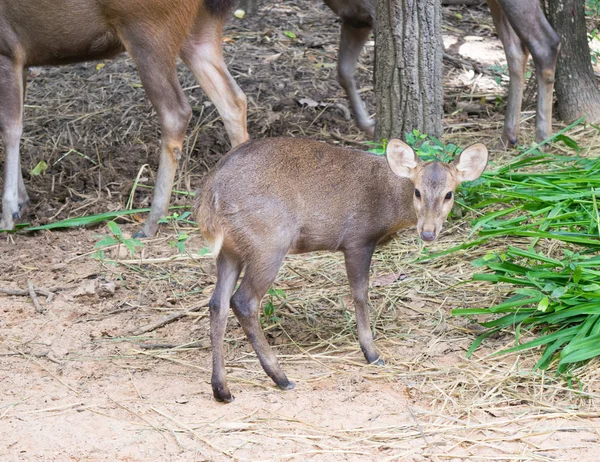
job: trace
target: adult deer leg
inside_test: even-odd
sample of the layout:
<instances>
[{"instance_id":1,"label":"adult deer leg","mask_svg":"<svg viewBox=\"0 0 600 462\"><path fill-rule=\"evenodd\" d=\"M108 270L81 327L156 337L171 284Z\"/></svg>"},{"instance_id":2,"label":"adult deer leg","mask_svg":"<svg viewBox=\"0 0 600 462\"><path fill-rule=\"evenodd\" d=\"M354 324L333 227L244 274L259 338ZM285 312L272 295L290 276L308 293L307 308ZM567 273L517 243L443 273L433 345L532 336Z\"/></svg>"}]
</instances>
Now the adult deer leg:
<instances>
[{"instance_id":1,"label":"adult deer leg","mask_svg":"<svg viewBox=\"0 0 600 462\"><path fill-rule=\"evenodd\" d=\"M536 117L536 140L540 142L549 137L552 131L552 98L554 83L556 63L560 43L559 38L545 17L538 0L487 0L497 27L500 19L500 5L503 18L500 22L508 22L515 36L520 40L521 44L529 50L535 63L538 94ZM511 99L512 86L509 92L509 104ZM507 129L505 122L505 134ZM504 44L504 39L500 37Z\"/></svg>"},{"instance_id":2,"label":"adult deer leg","mask_svg":"<svg viewBox=\"0 0 600 462\"><path fill-rule=\"evenodd\" d=\"M184 44L181 57L190 69L209 98L215 105L223 121L233 147L248 140L246 119L247 105L245 95L233 79L228 70L222 55L222 36L224 19L218 18L207 13L197 16L191 33Z\"/></svg>"},{"instance_id":3,"label":"adult deer leg","mask_svg":"<svg viewBox=\"0 0 600 462\"><path fill-rule=\"evenodd\" d=\"M24 90L23 83L23 68L9 58L0 55L0 135L4 143L5 159L4 185L2 201L2 218L0 222L0 230L13 230L15 220L19 219L25 207L29 201L22 176L19 147L22 130L22 121Z\"/></svg>"},{"instance_id":4,"label":"adult deer leg","mask_svg":"<svg viewBox=\"0 0 600 462\"><path fill-rule=\"evenodd\" d=\"M342 21L338 61L338 81L345 91L348 97L353 112L356 118L357 124L360 129L371 137L373 137L375 124L367 112L365 105L358 92L355 77L355 73L358 59L372 28L365 25L360 27L355 26L346 21Z\"/></svg>"},{"instance_id":5,"label":"adult deer leg","mask_svg":"<svg viewBox=\"0 0 600 462\"><path fill-rule=\"evenodd\" d=\"M145 90L158 115L161 132L161 143L159 167L149 216L145 224L135 236L144 237L155 235L159 219L166 214L170 200L171 192L177 165L182 153L183 140L191 115L191 108L181 88L176 72L177 44L170 43L168 31L151 30L141 26L137 28L129 28L122 39L128 51L137 64L139 75Z\"/></svg>"},{"instance_id":6,"label":"adult deer leg","mask_svg":"<svg viewBox=\"0 0 600 462\"><path fill-rule=\"evenodd\" d=\"M488 3L498 35L503 45L507 61L509 76L509 86L503 134L498 148L506 148L515 146L518 140L518 136L523 95L528 55L528 51L510 24L503 11L495 0L489 0Z\"/></svg>"}]
</instances>

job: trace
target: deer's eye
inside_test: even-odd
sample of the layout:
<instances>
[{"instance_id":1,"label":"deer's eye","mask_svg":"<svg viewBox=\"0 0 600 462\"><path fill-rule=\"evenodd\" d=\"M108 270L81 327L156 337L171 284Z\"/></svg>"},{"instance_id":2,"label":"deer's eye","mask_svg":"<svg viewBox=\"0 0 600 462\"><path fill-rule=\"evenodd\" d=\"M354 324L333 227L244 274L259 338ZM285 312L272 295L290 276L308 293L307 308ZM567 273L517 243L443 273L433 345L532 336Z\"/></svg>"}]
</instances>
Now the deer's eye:
<instances>
[{"instance_id":1,"label":"deer's eye","mask_svg":"<svg viewBox=\"0 0 600 462\"><path fill-rule=\"evenodd\" d=\"M415 188L415 194L416 198L420 199L421 198L421 194L419 190Z\"/></svg>"},{"instance_id":2,"label":"deer's eye","mask_svg":"<svg viewBox=\"0 0 600 462\"><path fill-rule=\"evenodd\" d=\"M450 200L452 197L452 193L451 191L449 192L445 195L445 200Z\"/></svg>"}]
</instances>

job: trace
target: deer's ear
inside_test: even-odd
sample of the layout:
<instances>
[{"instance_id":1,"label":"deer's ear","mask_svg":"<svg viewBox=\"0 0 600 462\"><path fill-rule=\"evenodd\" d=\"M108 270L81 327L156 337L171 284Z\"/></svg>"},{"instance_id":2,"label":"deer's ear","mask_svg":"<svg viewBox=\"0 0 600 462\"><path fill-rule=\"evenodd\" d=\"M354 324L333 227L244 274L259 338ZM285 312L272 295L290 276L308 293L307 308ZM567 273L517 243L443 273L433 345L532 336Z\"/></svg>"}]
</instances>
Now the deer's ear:
<instances>
[{"instance_id":1,"label":"deer's ear","mask_svg":"<svg viewBox=\"0 0 600 462\"><path fill-rule=\"evenodd\" d=\"M413 179L416 169L421 160L415 153L412 148L402 141L398 139L393 139L388 142L386 152L386 156L390 169L398 176L404 178Z\"/></svg>"},{"instance_id":2,"label":"deer's ear","mask_svg":"<svg viewBox=\"0 0 600 462\"><path fill-rule=\"evenodd\" d=\"M457 182L460 183L464 181L472 181L480 177L483 172L484 171L488 161L488 151L485 145L478 143L465 149L460 155L456 157L452 163L455 167L457 171Z\"/></svg>"}]
</instances>

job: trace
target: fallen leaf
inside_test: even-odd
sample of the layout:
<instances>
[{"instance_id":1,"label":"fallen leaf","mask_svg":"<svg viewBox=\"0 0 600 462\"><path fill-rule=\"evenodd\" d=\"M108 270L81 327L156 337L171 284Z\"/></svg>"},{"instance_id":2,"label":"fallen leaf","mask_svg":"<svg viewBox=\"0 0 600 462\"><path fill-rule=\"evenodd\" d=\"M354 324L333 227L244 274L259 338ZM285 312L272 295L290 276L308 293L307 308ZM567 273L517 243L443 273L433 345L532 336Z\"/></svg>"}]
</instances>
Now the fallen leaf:
<instances>
[{"instance_id":1,"label":"fallen leaf","mask_svg":"<svg viewBox=\"0 0 600 462\"><path fill-rule=\"evenodd\" d=\"M319 106L321 104L316 101L310 98L302 98L297 100L298 104L302 106L310 107L311 108L315 108Z\"/></svg>"},{"instance_id":2,"label":"fallen leaf","mask_svg":"<svg viewBox=\"0 0 600 462\"><path fill-rule=\"evenodd\" d=\"M283 53L278 53L264 58L263 62L266 63L270 63L276 61L282 54Z\"/></svg>"}]
</instances>

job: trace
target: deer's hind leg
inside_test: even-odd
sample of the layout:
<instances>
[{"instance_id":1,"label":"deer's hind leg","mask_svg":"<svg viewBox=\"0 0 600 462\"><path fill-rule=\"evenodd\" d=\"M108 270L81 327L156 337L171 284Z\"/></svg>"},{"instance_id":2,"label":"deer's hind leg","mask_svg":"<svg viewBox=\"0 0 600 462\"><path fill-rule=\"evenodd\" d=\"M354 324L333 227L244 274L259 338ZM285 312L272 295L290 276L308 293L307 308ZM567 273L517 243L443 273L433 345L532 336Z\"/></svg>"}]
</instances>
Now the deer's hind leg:
<instances>
[{"instance_id":1,"label":"deer's hind leg","mask_svg":"<svg viewBox=\"0 0 600 462\"><path fill-rule=\"evenodd\" d=\"M228 402L234 401L226 381L223 345L230 305L231 298L242 267L241 261L234 255L226 249L222 249L217 258L217 281L214 292L209 303L210 315L210 336L213 353L211 382L214 396L217 401Z\"/></svg>"},{"instance_id":2,"label":"deer's hind leg","mask_svg":"<svg viewBox=\"0 0 600 462\"><path fill-rule=\"evenodd\" d=\"M355 78L357 64L359 57L370 34L372 29L371 25L363 23L355 24L349 20L342 20L337 70L338 68L338 81L345 91L356 120L358 127L370 137L374 136L375 121L368 114L365 104L358 91Z\"/></svg>"},{"instance_id":3,"label":"deer's hind leg","mask_svg":"<svg viewBox=\"0 0 600 462\"><path fill-rule=\"evenodd\" d=\"M267 251L255 252L248 260L240 286L231 299L233 310L252 345L265 372L281 389L287 390L294 388L294 383L289 381L279 364L274 352L268 343L259 322L259 310L261 301L274 280L287 252L287 248L269 252Z\"/></svg>"},{"instance_id":4,"label":"deer's hind leg","mask_svg":"<svg viewBox=\"0 0 600 462\"><path fill-rule=\"evenodd\" d=\"M156 24L154 28L150 28L145 24L127 26L121 33L124 45L136 63L143 86L158 115L161 132L161 143L159 167L152 202L150 214L142 229L138 232L137 237L153 236L156 232L159 219L165 215L169 205L172 188L178 162L182 154L183 141L192 111L179 83L176 70L176 62L185 34L175 35L172 28L182 27L176 24Z\"/></svg>"},{"instance_id":5,"label":"deer's hind leg","mask_svg":"<svg viewBox=\"0 0 600 462\"><path fill-rule=\"evenodd\" d=\"M225 17L220 17L206 12L197 16L191 32L184 44L181 54L182 59L193 73L198 82L209 98L215 105L222 119L233 147L248 140L246 117L247 109L246 97L231 75L224 61L222 51L222 39Z\"/></svg>"}]
</instances>

